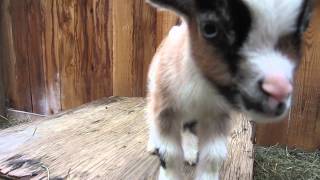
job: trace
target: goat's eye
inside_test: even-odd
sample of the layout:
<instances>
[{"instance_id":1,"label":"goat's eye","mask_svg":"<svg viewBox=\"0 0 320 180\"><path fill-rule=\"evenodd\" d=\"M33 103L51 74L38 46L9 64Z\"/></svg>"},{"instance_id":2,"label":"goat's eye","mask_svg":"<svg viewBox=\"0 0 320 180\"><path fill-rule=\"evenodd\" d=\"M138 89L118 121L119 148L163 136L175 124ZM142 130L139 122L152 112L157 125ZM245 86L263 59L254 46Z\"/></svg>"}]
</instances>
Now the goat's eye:
<instances>
[{"instance_id":1,"label":"goat's eye","mask_svg":"<svg viewBox=\"0 0 320 180\"><path fill-rule=\"evenodd\" d=\"M210 39L216 37L218 33L218 31L215 24L213 22L209 22L207 23L203 23L201 29L202 29L202 33L204 37Z\"/></svg>"}]
</instances>

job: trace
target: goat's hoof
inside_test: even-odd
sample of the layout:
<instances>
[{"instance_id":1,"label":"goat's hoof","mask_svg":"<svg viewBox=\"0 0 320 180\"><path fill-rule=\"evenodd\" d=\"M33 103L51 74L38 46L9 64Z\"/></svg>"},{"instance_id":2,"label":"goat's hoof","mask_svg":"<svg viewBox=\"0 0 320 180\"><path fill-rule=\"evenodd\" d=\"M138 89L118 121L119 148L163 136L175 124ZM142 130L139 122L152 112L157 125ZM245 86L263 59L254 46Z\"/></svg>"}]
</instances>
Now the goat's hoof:
<instances>
[{"instance_id":1,"label":"goat's hoof","mask_svg":"<svg viewBox=\"0 0 320 180\"><path fill-rule=\"evenodd\" d=\"M187 160L184 161L186 165L192 166L196 166L197 164L197 162L195 161L185 161Z\"/></svg>"},{"instance_id":2,"label":"goat's hoof","mask_svg":"<svg viewBox=\"0 0 320 180\"><path fill-rule=\"evenodd\" d=\"M153 146L148 146L147 148L147 152L152 155L158 155L159 153L159 148L157 148Z\"/></svg>"},{"instance_id":3,"label":"goat's hoof","mask_svg":"<svg viewBox=\"0 0 320 180\"><path fill-rule=\"evenodd\" d=\"M184 158L185 163L191 166L194 166L198 163L199 159L199 153L198 153L194 151L187 151L186 153L185 151Z\"/></svg>"}]
</instances>

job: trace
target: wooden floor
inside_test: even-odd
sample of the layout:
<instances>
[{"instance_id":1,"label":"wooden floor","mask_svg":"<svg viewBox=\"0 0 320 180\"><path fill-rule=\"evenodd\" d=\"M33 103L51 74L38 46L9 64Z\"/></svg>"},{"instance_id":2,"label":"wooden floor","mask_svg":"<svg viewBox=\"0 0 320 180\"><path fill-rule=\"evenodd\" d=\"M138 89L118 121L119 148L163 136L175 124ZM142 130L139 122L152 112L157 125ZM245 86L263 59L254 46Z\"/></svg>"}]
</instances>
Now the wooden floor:
<instances>
[{"instance_id":1,"label":"wooden floor","mask_svg":"<svg viewBox=\"0 0 320 180\"><path fill-rule=\"evenodd\" d=\"M86 179L132 180L156 179L159 163L157 158L146 153L147 129L146 123L143 116L144 114L145 100L141 98L127 98L113 97L104 99L58 115L53 117L16 127L9 128L0 132L0 179L18 179L22 178L29 179L69 179ZM229 157L221 171L221 179L227 180L235 179L252 180L253 157L253 147L250 140L251 136L251 125L241 116L237 116L234 121L236 126L231 135L229 147ZM186 167L187 179L191 179L193 167Z\"/></svg>"}]
</instances>

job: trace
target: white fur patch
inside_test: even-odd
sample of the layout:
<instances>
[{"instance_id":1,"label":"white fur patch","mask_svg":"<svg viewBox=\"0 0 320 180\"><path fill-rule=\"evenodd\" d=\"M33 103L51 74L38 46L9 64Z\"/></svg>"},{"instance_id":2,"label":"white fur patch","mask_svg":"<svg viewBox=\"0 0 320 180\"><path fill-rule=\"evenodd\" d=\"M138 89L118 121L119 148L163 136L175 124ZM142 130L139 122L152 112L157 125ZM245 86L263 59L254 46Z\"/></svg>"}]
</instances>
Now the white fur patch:
<instances>
[{"instance_id":1,"label":"white fur patch","mask_svg":"<svg viewBox=\"0 0 320 180\"><path fill-rule=\"evenodd\" d=\"M182 131L182 145L184 153L184 160L190 164L190 165L195 164L197 163L198 145L198 140L197 136L188 131L184 131L183 133Z\"/></svg>"},{"instance_id":2,"label":"white fur patch","mask_svg":"<svg viewBox=\"0 0 320 180\"><path fill-rule=\"evenodd\" d=\"M183 153L180 144L178 144L169 139L161 138L160 140L159 149L159 153L162 154L167 158L168 155L171 158L175 157L179 157Z\"/></svg>"},{"instance_id":3,"label":"white fur patch","mask_svg":"<svg viewBox=\"0 0 320 180\"><path fill-rule=\"evenodd\" d=\"M175 172L171 170L165 169L161 167L160 168L158 179L161 180L182 180L181 174L179 175Z\"/></svg>"},{"instance_id":4,"label":"white fur patch","mask_svg":"<svg viewBox=\"0 0 320 180\"><path fill-rule=\"evenodd\" d=\"M201 151L200 155L200 159L209 159L217 163L217 162L221 162L225 159L227 158L227 154L228 152L226 144L227 144L227 138L223 137L219 137L221 138L215 138L212 142L207 144Z\"/></svg>"},{"instance_id":5,"label":"white fur patch","mask_svg":"<svg viewBox=\"0 0 320 180\"><path fill-rule=\"evenodd\" d=\"M212 142L207 144L201 149L200 156L200 161L198 165L196 180L209 180L213 179L214 180L218 180L219 178L219 171L220 167L225 159L227 158L227 146L226 148L227 138L226 137L222 137L218 138L215 138Z\"/></svg>"},{"instance_id":6,"label":"white fur patch","mask_svg":"<svg viewBox=\"0 0 320 180\"><path fill-rule=\"evenodd\" d=\"M247 40L243 46L241 53L243 55L248 59L253 67L259 74L260 78L270 73L279 72L283 74L291 80L293 77L294 67L295 65L288 58L277 51L275 47L279 39L280 38L296 30L296 24L299 13L303 3L303 0L280 0L282 1L274 0L243 0L248 6L252 15L253 24Z\"/></svg>"},{"instance_id":7,"label":"white fur patch","mask_svg":"<svg viewBox=\"0 0 320 180\"><path fill-rule=\"evenodd\" d=\"M293 78L294 71L295 65L287 57L283 55L279 52L278 52L274 50L270 51L264 51L248 53L249 55L248 59L250 64L262 77L259 78L264 78L264 77L269 75L270 74L281 74L283 75L291 81Z\"/></svg>"},{"instance_id":8,"label":"white fur patch","mask_svg":"<svg viewBox=\"0 0 320 180\"><path fill-rule=\"evenodd\" d=\"M171 156L169 157L179 156L179 154L182 154L182 149L179 143L180 142L176 142L172 139L171 139L161 136L160 135L156 127L155 128L156 124L154 123L149 123L149 138L148 140L147 151L152 153L155 152L156 148L158 148L160 153L164 155L165 156ZM178 133L179 133L179 131L175 132Z\"/></svg>"},{"instance_id":9,"label":"white fur patch","mask_svg":"<svg viewBox=\"0 0 320 180\"><path fill-rule=\"evenodd\" d=\"M252 29L249 35L249 39L244 48L250 51L263 49L268 48L273 48L276 43L280 37L294 31L296 29L295 25L303 3L303 0L248 0L243 0L248 6L251 12L253 20Z\"/></svg>"},{"instance_id":10,"label":"white fur patch","mask_svg":"<svg viewBox=\"0 0 320 180\"><path fill-rule=\"evenodd\" d=\"M199 176L197 176L196 180L219 180L219 173L204 173L200 174Z\"/></svg>"}]
</instances>

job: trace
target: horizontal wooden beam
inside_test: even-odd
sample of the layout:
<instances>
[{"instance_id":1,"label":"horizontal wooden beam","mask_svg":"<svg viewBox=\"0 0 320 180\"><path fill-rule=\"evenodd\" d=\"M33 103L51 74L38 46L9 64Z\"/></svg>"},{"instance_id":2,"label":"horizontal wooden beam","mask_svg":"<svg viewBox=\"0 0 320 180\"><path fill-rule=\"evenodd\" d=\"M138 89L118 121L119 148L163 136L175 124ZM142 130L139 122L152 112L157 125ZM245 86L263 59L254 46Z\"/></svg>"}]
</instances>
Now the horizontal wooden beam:
<instances>
[{"instance_id":1,"label":"horizontal wooden beam","mask_svg":"<svg viewBox=\"0 0 320 180\"><path fill-rule=\"evenodd\" d=\"M113 97L100 100L46 119L0 131L0 175L13 179L23 177L46 178L49 171L50 179L58 179L62 178L79 179L117 179L139 180L144 179L156 179L158 173L159 163L157 157L151 156L146 152L147 130L148 130L144 116L145 100L142 98L127 98ZM235 126L230 137L229 150L229 155L228 159L221 170L221 179L244 179L248 180L252 179L253 157L253 146L250 140L251 134L251 127L245 117L241 116L236 116L234 122ZM193 176L194 168L188 166L184 169L188 172L188 179Z\"/></svg>"}]
</instances>

